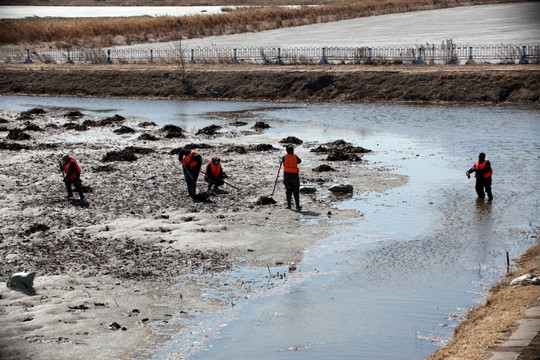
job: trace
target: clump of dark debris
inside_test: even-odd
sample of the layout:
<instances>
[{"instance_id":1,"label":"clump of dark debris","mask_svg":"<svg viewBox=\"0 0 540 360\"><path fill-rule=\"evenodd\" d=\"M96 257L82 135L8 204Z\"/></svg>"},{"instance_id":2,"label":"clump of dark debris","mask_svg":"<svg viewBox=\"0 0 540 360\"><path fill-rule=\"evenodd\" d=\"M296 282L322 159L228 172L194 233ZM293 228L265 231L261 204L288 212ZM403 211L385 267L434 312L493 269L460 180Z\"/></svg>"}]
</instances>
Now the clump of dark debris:
<instances>
[{"instance_id":1,"label":"clump of dark debris","mask_svg":"<svg viewBox=\"0 0 540 360\"><path fill-rule=\"evenodd\" d=\"M318 147L311 150L311 152L324 153L328 153L326 160L329 161L353 161L357 162L362 161L361 157L356 154L363 154L371 152L371 150L361 147L355 147L350 143L341 139L333 142L330 142Z\"/></svg>"},{"instance_id":2,"label":"clump of dark debris","mask_svg":"<svg viewBox=\"0 0 540 360\"><path fill-rule=\"evenodd\" d=\"M0 142L0 150L6 150L13 151L26 150L30 148L26 145L22 145L18 143L2 142Z\"/></svg>"},{"instance_id":3,"label":"clump of dark debris","mask_svg":"<svg viewBox=\"0 0 540 360\"><path fill-rule=\"evenodd\" d=\"M276 204L276 201L271 197L265 196L261 196L255 203L255 205L267 205Z\"/></svg>"},{"instance_id":4,"label":"clump of dark debris","mask_svg":"<svg viewBox=\"0 0 540 360\"><path fill-rule=\"evenodd\" d=\"M317 172L322 172L337 171L329 165L323 164L317 167L312 169L312 171Z\"/></svg>"},{"instance_id":5,"label":"clump of dark debris","mask_svg":"<svg viewBox=\"0 0 540 360\"><path fill-rule=\"evenodd\" d=\"M113 130L113 132L120 135L123 134L135 133L136 132L133 128L126 126L121 126L120 128Z\"/></svg>"},{"instance_id":6,"label":"clump of dark debris","mask_svg":"<svg viewBox=\"0 0 540 360\"><path fill-rule=\"evenodd\" d=\"M161 130L162 132L166 132L165 138L180 138L185 137L184 130L180 127L179 127L175 125L169 124L164 126Z\"/></svg>"},{"instance_id":7,"label":"clump of dark debris","mask_svg":"<svg viewBox=\"0 0 540 360\"><path fill-rule=\"evenodd\" d=\"M63 125L64 128L71 130L84 131L88 130L88 129L87 125L74 122L68 122Z\"/></svg>"},{"instance_id":8,"label":"clump of dark debris","mask_svg":"<svg viewBox=\"0 0 540 360\"><path fill-rule=\"evenodd\" d=\"M44 232L49 230L51 228L47 225L43 224L32 224L28 229L24 231L24 235L28 236L29 235L38 232Z\"/></svg>"},{"instance_id":9,"label":"clump of dark debris","mask_svg":"<svg viewBox=\"0 0 540 360\"><path fill-rule=\"evenodd\" d=\"M154 152L154 150L146 148L138 147L127 147L124 149L119 151L115 151L107 152L105 156L103 157L102 161L104 162L123 161L130 162L138 160L136 154L146 154Z\"/></svg>"},{"instance_id":10,"label":"clump of dark debris","mask_svg":"<svg viewBox=\"0 0 540 360\"><path fill-rule=\"evenodd\" d=\"M63 116L70 118L78 118L84 116L84 114L79 111L69 111Z\"/></svg>"},{"instance_id":11,"label":"clump of dark debris","mask_svg":"<svg viewBox=\"0 0 540 360\"><path fill-rule=\"evenodd\" d=\"M253 127L254 129L259 130L266 129L270 128L270 125L262 121L257 121Z\"/></svg>"},{"instance_id":12,"label":"clump of dark debris","mask_svg":"<svg viewBox=\"0 0 540 360\"><path fill-rule=\"evenodd\" d=\"M21 140L27 140L31 139L31 136L20 129L14 129L10 130L7 136L7 139L12 140L16 140L14 141Z\"/></svg>"},{"instance_id":13,"label":"clump of dark debris","mask_svg":"<svg viewBox=\"0 0 540 360\"><path fill-rule=\"evenodd\" d=\"M142 122L138 124L139 127L143 127L144 128L153 126L157 126L158 125L154 122L146 121L147 122Z\"/></svg>"},{"instance_id":14,"label":"clump of dark debris","mask_svg":"<svg viewBox=\"0 0 540 360\"><path fill-rule=\"evenodd\" d=\"M300 139L293 136L289 136L289 137L283 139L279 141L279 143L286 144L290 144L299 145L303 144L303 141Z\"/></svg>"},{"instance_id":15,"label":"clump of dark debris","mask_svg":"<svg viewBox=\"0 0 540 360\"><path fill-rule=\"evenodd\" d=\"M279 150L270 144L258 144L256 145L251 145L249 148L250 151L266 151Z\"/></svg>"},{"instance_id":16,"label":"clump of dark debris","mask_svg":"<svg viewBox=\"0 0 540 360\"><path fill-rule=\"evenodd\" d=\"M249 123L242 121L236 121L229 124L232 126L234 126L239 127L247 125Z\"/></svg>"},{"instance_id":17,"label":"clump of dark debris","mask_svg":"<svg viewBox=\"0 0 540 360\"><path fill-rule=\"evenodd\" d=\"M217 131L221 129L222 127L218 125L212 125L208 126L198 130L196 133L196 135L205 135L209 136L216 135Z\"/></svg>"},{"instance_id":18,"label":"clump of dark debris","mask_svg":"<svg viewBox=\"0 0 540 360\"><path fill-rule=\"evenodd\" d=\"M142 133L137 139L137 140L144 141L155 141L159 140L159 138L153 135L146 133Z\"/></svg>"},{"instance_id":19,"label":"clump of dark debris","mask_svg":"<svg viewBox=\"0 0 540 360\"><path fill-rule=\"evenodd\" d=\"M112 172L117 170L112 166L110 165L104 165L102 166L97 166L92 169L95 172Z\"/></svg>"},{"instance_id":20,"label":"clump of dark debris","mask_svg":"<svg viewBox=\"0 0 540 360\"><path fill-rule=\"evenodd\" d=\"M103 119L96 122L95 121L95 126L100 126L117 125L125 121L125 119L123 116L116 114L114 116Z\"/></svg>"}]
</instances>

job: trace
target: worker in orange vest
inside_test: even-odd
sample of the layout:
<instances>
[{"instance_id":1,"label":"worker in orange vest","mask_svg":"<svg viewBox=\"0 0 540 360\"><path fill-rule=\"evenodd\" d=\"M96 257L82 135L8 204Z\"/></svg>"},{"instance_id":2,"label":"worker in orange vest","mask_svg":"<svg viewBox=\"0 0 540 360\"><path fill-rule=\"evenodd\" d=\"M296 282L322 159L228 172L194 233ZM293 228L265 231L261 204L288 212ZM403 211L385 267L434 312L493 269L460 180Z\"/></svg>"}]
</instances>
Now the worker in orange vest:
<instances>
[{"instance_id":1,"label":"worker in orange vest","mask_svg":"<svg viewBox=\"0 0 540 360\"><path fill-rule=\"evenodd\" d=\"M299 194L300 187L299 172L298 164L300 164L301 160L298 156L294 154L294 149L290 144L286 148L286 154L282 158L282 162L284 171L284 175L283 179L286 190L287 206L288 209L291 209L292 196L294 196L297 211L303 209L300 205Z\"/></svg>"},{"instance_id":2,"label":"worker in orange vest","mask_svg":"<svg viewBox=\"0 0 540 360\"><path fill-rule=\"evenodd\" d=\"M491 191L492 179L493 170L490 163L486 158L485 153L480 153L478 160L473 167L466 172L467 177L470 178L470 174L474 172L475 174L476 182L475 189L478 195L478 199L485 199L485 193L487 193L489 201L493 200L493 196Z\"/></svg>"},{"instance_id":3,"label":"worker in orange vest","mask_svg":"<svg viewBox=\"0 0 540 360\"><path fill-rule=\"evenodd\" d=\"M225 175L222 168L219 156L213 156L209 162L206 168L205 175L205 180L208 184L208 191L210 191L213 185L215 190L218 190L218 187L224 184L224 180Z\"/></svg>"},{"instance_id":4,"label":"worker in orange vest","mask_svg":"<svg viewBox=\"0 0 540 360\"><path fill-rule=\"evenodd\" d=\"M188 195L193 198L196 194L196 184L200 171L202 163L202 159L200 155L195 151L182 148L179 153L179 160L182 165L184 176L187 185L188 191Z\"/></svg>"},{"instance_id":5,"label":"worker in orange vest","mask_svg":"<svg viewBox=\"0 0 540 360\"><path fill-rule=\"evenodd\" d=\"M77 162L71 155L66 155L62 157L60 164L60 168L63 173L65 173L64 180L65 185L68 193L68 199L73 197L72 189L72 185L79 194L81 200L84 200L84 195L82 189L82 184L80 179L81 169Z\"/></svg>"}]
</instances>

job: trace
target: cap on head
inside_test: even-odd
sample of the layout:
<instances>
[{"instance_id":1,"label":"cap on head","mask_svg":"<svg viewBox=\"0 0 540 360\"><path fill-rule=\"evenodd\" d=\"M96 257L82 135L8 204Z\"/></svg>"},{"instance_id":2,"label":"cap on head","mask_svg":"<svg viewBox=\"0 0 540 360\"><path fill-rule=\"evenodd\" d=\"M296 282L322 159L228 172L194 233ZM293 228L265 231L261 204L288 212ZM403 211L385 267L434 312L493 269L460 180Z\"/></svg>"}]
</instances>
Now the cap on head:
<instances>
[{"instance_id":1,"label":"cap on head","mask_svg":"<svg viewBox=\"0 0 540 360\"><path fill-rule=\"evenodd\" d=\"M182 156L188 155L191 151L185 148L182 148L179 153Z\"/></svg>"},{"instance_id":2,"label":"cap on head","mask_svg":"<svg viewBox=\"0 0 540 360\"><path fill-rule=\"evenodd\" d=\"M215 165L218 165L220 162L220 158L218 156L214 156L211 158L211 162Z\"/></svg>"},{"instance_id":3,"label":"cap on head","mask_svg":"<svg viewBox=\"0 0 540 360\"><path fill-rule=\"evenodd\" d=\"M480 159L485 159L486 156L485 153L480 153L479 156Z\"/></svg>"},{"instance_id":4,"label":"cap on head","mask_svg":"<svg viewBox=\"0 0 540 360\"><path fill-rule=\"evenodd\" d=\"M289 145L286 146L286 151L288 154L292 154L294 153L294 149L293 146Z\"/></svg>"},{"instance_id":5,"label":"cap on head","mask_svg":"<svg viewBox=\"0 0 540 360\"><path fill-rule=\"evenodd\" d=\"M64 155L62 158L62 164L64 164L64 165L68 163L70 160L70 159L69 155Z\"/></svg>"}]
</instances>

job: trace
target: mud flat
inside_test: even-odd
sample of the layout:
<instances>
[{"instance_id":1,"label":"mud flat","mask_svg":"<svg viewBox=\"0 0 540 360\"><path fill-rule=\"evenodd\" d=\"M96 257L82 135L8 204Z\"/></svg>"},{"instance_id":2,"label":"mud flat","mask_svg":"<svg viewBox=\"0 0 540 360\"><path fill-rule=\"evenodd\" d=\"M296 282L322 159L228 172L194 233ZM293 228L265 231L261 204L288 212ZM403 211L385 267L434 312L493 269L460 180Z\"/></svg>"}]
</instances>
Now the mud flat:
<instances>
[{"instance_id":1,"label":"mud flat","mask_svg":"<svg viewBox=\"0 0 540 360\"><path fill-rule=\"evenodd\" d=\"M302 259L302 251L319 240L363 220L363 213L337 209L335 205L349 197L327 191L330 185L338 183L352 184L356 191L373 191L382 193L407 182L406 176L393 175L388 181L385 171L368 170L359 144L330 143L326 144L303 142L297 149L302 162L301 184L316 188L315 194L301 195L303 212L287 210L281 176L274 196L277 204L257 205L261 197L271 197L284 143L269 141L262 126L240 112L222 115L230 119L229 125L187 131L169 126L162 127L119 115L107 118L93 117L77 111L31 109L20 113L4 111L0 114L1 190L0 196L2 227L0 231L0 275L4 282L13 272L37 271L32 294L0 287L0 344L4 358L51 359L61 352L64 359L128 358L143 356L174 334L182 333L183 325L197 314L212 313L245 300L259 284L231 276L228 271L239 266L256 266L269 269L268 279L283 283L295 276L295 264ZM188 197L176 152L183 145L200 151L204 162L219 154L230 184L197 202ZM66 153L73 155L81 166L86 201L68 200L58 167L60 156ZM200 175L199 193L207 189ZM209 288L221 295L208 296Z\"/></svg>"}]
</instances>

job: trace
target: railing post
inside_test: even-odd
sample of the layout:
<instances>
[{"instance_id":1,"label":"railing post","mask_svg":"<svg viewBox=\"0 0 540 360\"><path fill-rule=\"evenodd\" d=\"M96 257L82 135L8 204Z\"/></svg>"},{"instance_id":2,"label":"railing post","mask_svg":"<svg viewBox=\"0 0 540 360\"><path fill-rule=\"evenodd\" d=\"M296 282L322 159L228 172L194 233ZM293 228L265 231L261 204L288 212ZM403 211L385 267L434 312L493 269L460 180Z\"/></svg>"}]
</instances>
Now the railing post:
<instances>
[{"instance_id":1,"label":"railing post","mask_svg":"<svg viewBox=\"0 0 540 360\"><path fill-rule=\"evenodd\" d=\"M281 59L281 50L282 49L278 48L278 57L275 63L275 64L279 65L283 65L284 64L282 60Z\"/></svg>"},{"instance_id":2,"label":"railing post","mask_svg":"<svg viewBox=\"0 0 540 360\"><path fill-rule=\"evenodd\" d=\"M237 49L235 49L237 48L233 49L233 58L232 62L233 64L237 64L239 63L237 59Z\"/></svg>"},{"instance_id":3,"label":"railing post","mask_svg":"<svg viewBox=\"0 0 540 360\"><path fill-rule=\"evenodd\" d=\"M418 53L418 57L414 62L414 64L423 64L422 55L422 49L421 47L417 50L419 51Z\"/></svg>"},{"instance_id":4,"label":"railing post","mask_svg":"<svg viewBox=\"0 0 540 360\"><path fill-rule=\"evenodd\" d=\"M469 48L469 55L468 59L465 64L467 65L472 64L476 63L475 62L473 59L473 48L471 45Z\"/></svg>"},{"instance_id":5,"label":"railing post","mask_svg":"<svg viewBox=\"0 0 540 360\"><path fill-rule=\"evenodd\" d=\"M150 63L154 63L153 56L153 49L150 49Z\"/></svg>"},{"instance_id":6,"label":"railing post","mask_svg":"<svg viewBox=\"0 0 540 360\"><path fill-rule=\"evenodd\" d=\"M73 64L73 62L71 58L70 57L70 51L71 50L67 49L67 57L66 64Z\"/></svg>"},{"instance_id":7,"label":"railing post","mask_svg":"<svg viewBox=\"0 0 540 360\"><path fill-rule=\"evenodd\" d=\"M373 64L372 55L372 48L370 48L372 47L368 48L368 56L365 62L366 65L370 65Z\"/></svg>"},{"instance_id":8,"label":"railing post","mask_svg":"<svg viewBox=\"0 0 540 360\"><path fill-rule=\"evenodd\" d=\"M524 46L522 47L523 51L522 56L519 62L519 64L529 64L529 61L525 58L527 57L526 50L526 46Z\"/></svg>"},{"instance_id":9,"label":"railing post","mask_svg":"<svg viewBox=\"0 0 540 360\"><path fill-rule=\"evenodd\" d=\"M106 64L112 64L112 62L110 58L110 49L107 49L107 57Z\"/></svg>"},{"instance_id":10,"label":"railing post","mask_svg":"<svg viewBox=\"0 0 540 360\"><path fill-rule=\"evenodd\" d=\"M319 62L318 64L321 65L329 64L328 63L326 56L326 47L323 47L322 50L322 58Z\"/></svg>"},{"instance_id":11,"label":"railing post","mask_svg":"<svg viewBox=\"0 0 540 360\"><path fill-rule=\"evenodd\" d=\"M27 57L25 61L24 62L24 63L29 64L29 63L33 63L31 59L30 58L30 54L29 49L26 49L27 53Z\"/></svg>"},{"instance_id":12,"label":"railing post","mask_svg":"<svg viewBox=\"0 0 540 360\"><path fill-rule=\"evenodd\" d=\"M194 49L191 49L191 58L189 62L190 64L194 64L195 63L194 56Z\"/></svg>"}]
</instances>

